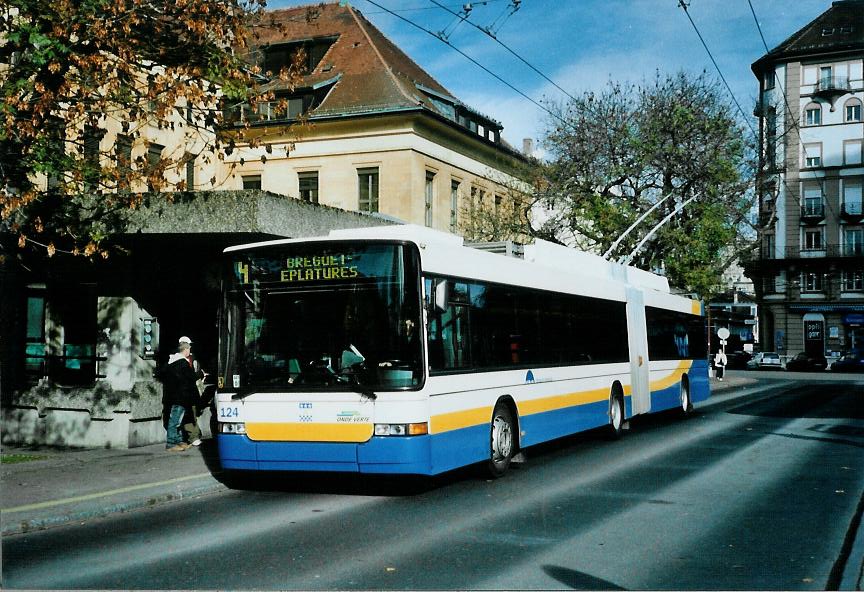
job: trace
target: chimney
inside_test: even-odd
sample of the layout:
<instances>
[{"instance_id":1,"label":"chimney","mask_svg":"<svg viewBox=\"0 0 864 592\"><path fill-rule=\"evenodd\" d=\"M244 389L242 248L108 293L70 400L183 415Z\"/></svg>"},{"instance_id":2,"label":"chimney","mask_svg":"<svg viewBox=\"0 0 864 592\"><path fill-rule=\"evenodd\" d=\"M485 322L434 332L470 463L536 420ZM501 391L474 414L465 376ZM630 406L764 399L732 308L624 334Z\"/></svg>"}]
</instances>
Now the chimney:
<instances>
[{"instance_id":1,"label":"chimney","mask_svg":"<svg viewBox=\"0 0 864 592\"><path fill-rule=\"evenodd\" d=\"M522 153L530 157L532 155L534 147L534 143L533 139L529 138L523 138L523 148Z\"/></svg>"}]
</instances>

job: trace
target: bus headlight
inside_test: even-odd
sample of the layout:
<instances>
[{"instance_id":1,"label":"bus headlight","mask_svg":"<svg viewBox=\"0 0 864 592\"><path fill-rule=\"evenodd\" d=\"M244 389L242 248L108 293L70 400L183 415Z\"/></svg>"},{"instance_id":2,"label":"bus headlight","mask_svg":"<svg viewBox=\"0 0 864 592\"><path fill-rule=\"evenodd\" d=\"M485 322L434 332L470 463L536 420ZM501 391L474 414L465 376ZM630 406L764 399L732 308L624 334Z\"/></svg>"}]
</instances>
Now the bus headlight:
<instances>
[{"instance_id":1,"label":"bus headlight","mask_svg":"<svg viewBox=\"0 0 864 592\"><path fill-rule=\"evenodd\" d=\"M246 434L245 423L241 423L219 422L219 432L225 434Z\"/></svg>"},{"instance_id":2,"label":"bus headlight","mask_svg":"<svg viewBox=\"0 0 864 592\"><path fill-rule=\"evenodd\" d=\"M396 424L375 424L374 430L375 436L412 436L428 434L428 424L424 422L422 423Z\"/></svg>"}]
</instances>

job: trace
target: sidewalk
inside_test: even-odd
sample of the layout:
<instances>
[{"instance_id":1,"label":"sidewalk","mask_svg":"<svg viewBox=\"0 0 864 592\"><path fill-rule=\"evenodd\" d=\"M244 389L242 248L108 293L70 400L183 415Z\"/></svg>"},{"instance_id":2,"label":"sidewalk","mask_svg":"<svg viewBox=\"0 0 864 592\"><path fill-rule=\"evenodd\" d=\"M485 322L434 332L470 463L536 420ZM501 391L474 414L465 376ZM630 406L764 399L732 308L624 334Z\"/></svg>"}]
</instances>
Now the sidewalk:
<instances>
[{"instance_id":1,"label":"sidewalk","mask_svg":"<svg viewBox=\"0 0 864 592\"><path fill-rule=\"evenodd\" d=\"M218 479L221 473L215 439L204 440L200 447L192 447L183 453L167 452L163 444L127 449L60 449L41 447L2 447L3 456L20 455L33 460L0 465L0 477L2 481L0 523L4 535L46 528L70 522L85 520L221 490L226 488Z\"/></svg>"}]
</instances>

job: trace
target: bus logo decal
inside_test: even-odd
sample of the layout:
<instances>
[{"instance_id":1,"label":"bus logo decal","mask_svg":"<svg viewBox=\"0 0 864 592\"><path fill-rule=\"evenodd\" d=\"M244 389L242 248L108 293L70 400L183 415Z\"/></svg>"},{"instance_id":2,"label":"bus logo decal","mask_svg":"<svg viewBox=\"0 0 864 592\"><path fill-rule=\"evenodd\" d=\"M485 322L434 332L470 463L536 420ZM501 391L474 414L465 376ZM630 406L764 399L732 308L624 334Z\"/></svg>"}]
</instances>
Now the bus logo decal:
<instances>
[{"instance_id":1,"label":"bus logo decal","mask_svg":"<svg viewBox=\"0 0 864 592\"><path fill-rule=\"evenodd\" d=\"M530 370L528 370L525 380L526 383L535 383L535 378L533 372Z\"/></svg>"}]
</instances>

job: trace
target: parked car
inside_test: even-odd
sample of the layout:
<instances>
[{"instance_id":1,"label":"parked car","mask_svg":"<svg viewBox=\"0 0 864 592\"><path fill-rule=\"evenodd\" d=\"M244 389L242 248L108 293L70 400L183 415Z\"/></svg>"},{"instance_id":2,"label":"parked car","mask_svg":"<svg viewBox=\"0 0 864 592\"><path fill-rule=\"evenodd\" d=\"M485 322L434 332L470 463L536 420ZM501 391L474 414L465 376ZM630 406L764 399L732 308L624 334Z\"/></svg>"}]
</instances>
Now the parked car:
<instances>
[{"instance_id":1,"label":"parked car","mask_svg":"<svg viewBox=\"0 0 864 592\"><path fill-rule=\"evenodd\" d=\"M773 370L782 370L782 364L779 354L775 352L758 352L747 364L747 369Z\"/></svg>"},{"instance_id":2,"label":"parked car","mask_svg":"<svg viewBox=\"0 0 864 592\"><path fill-rule=\"evenodd\" d=\"M860 351L855 351L845 354L831 365L831 372L864 372L864 350Z\"/></svg>"},{"instance_id":3,"label":"parked car","mask_svg":"<svg viewBox=\"0 0 864 592\"><path fill-rule=\"evenodd\" d=\"M747 369L747 363L754 357L750 353L743 351L735 351L727 354L727 369Z\"/></svg>"},{"instance_id":4,"label":"parked car","mask_svg":"<svg viewBox=\"0 0 864 592\"><path fill-rule=\"evenodd\" d=\"M828 366L826 356L810 354L806 352L801 352L786 362L786 367L787 371L825 371Z\"/></svg>"}]
</instances>

